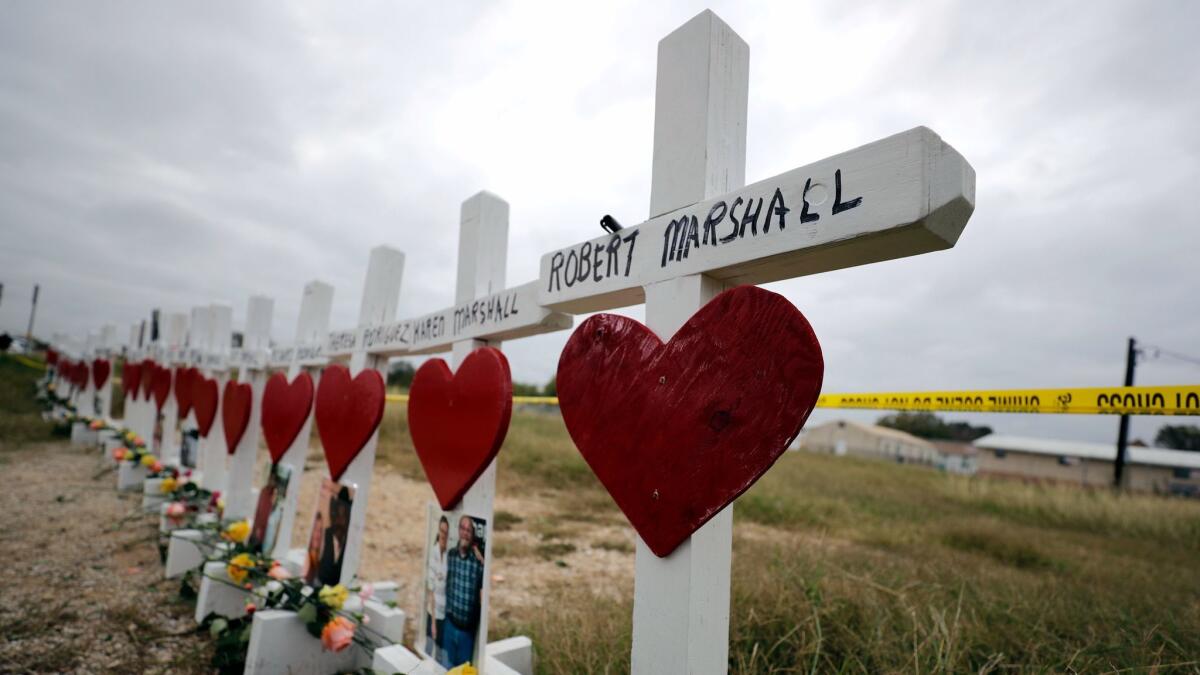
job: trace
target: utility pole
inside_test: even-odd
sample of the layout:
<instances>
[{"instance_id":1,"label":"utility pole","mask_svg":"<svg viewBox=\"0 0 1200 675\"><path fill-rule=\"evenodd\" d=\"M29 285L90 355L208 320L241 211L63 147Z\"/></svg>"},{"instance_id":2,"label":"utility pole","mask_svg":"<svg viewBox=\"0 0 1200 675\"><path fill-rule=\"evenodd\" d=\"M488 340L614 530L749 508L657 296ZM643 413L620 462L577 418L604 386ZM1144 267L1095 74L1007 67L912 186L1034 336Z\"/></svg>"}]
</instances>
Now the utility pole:
<instances>
[{"instance_id":1,"label":"utility pole","mask_svg":"<svg viewBox=\"0 0 1200 675\"><path fill-rule=\"evenodd\" d=\"M26 339L28 343L28 348L32 349L33 341L33 329L39 292L39 285L35 284L33 292L30 316L26 335Z\"/></svg>"},{"instance_id":2,"label":"utility pole","mask_svg":"<svg viewBox=\"0 0 1200 675\"><path fill-rule=\"evenodd\" d=\"M1118 489L1122 488L1122 482L1127 450L1127 441L1130 417L1127 413L1120 416L1116 458L1114 464L1114 487ZM1124 386L1128 387L1133 385L1137 354L1135 338L1129 337L1128 342Z\"/></svg>"}]
</instances>

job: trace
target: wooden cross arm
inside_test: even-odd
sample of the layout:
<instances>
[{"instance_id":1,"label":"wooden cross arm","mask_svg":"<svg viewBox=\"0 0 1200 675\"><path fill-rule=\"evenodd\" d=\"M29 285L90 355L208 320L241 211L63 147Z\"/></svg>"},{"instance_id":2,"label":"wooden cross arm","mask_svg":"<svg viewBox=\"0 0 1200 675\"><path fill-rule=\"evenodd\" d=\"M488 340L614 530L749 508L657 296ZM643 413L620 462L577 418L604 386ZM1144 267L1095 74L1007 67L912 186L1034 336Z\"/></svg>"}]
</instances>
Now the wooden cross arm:
<instances>
[{"instance_id":1,"label":"wooden cross arm","mask_svg":"<svg viewBox=\"0 0 1200 675\"><path fill-rule=\"evenodd\" d=\"M598 311L643 303L645 285L686 275L704 274L730 284L758 284L940 250L953 247L975 207L975 172L968 162L929 128L919 127L819 161L708 200L655 217L635 227L543 255L540 267L539 305L571 314Z\"/></svg>"},{"instance_id":2,"label":"wooden cross arm","mask_svg":"<svg viewBox=\"0 0 1200 675\"><path fill-rule=\"evenodd\" d=\"M534 281L418 317L397 322L353 330L331 332L323 354L330 358L342 358L360 349L374 355L389 356L419 355L451 350L456 341L475 340L501 341L567 329L573 325L573 317L541 307L537 301L540 282Z\"/></svg>"}]
</instances>

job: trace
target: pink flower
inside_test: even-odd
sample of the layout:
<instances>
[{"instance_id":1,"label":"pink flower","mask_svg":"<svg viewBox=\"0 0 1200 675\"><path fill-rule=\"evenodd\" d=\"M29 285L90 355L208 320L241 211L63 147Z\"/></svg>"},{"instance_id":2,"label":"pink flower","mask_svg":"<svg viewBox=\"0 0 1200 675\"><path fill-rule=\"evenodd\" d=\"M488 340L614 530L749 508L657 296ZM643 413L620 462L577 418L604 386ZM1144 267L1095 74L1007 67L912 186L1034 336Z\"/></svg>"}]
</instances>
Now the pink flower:
<instances>
[{"instance_id":1,"label":"pink flower","mask_svg":"<svg viewBox=\"0 0 1200 675\"><path fill-rule=\"evenodd\" d=\"M352 643L355 629L355 624L345 617L341 616L336 616L328 622L322 630L321 639L322 645L327 651L338 652L342 651Z\"/></svg>"},{"instance_id":2,"label":"pink flower","mask_svg":"<svg viewBox=\"0 0 1200 675\"><path fill-rule=\"evenodd\" d=\"M178 502L173 502L166 508L166 515L169 519L177 521L183 518L187 511L185 504Z\"/></svg>"},{"instance_id":3,"label":"pink flower","mask_svg":"<svg viewBox=\"0 0 1200 675\"><path fill-rule=\"evenodd\" d=\"M279 562L273 562L273 563L267 574L271 578L279 581L290 579L292 575Z\"/></svg>"},{"instance_id":4,"label":"pink flower","mask_svg":"<svg viewBox=\"0 0 1200 675\"><path fill-rule=\"evenodd\" d=\"M192 469L186 469L182 474L186 477L191 477L192 473Z\"/></svg>"},{"instance_id":5,"label":"pink flower","mask_svg":"<svg viewBox=\"0 0 1200 675\"><path fill-rule=\"evenodd\" d=\"M151 467L151 472L158 473L163 471L164 467L161 461L156 460Z\"/></svg>"},{"instance_id":6,"label":"pink flower","mask_svg":"<svg viewBox=\"0 0 1200 675\"><path fill-rule=\"evenodd\" d=\"M361 586L359 593L360 597L364 602L372 597L374 592L374 588L372 583L366 583Z\"/></svg>"}]
</instances>

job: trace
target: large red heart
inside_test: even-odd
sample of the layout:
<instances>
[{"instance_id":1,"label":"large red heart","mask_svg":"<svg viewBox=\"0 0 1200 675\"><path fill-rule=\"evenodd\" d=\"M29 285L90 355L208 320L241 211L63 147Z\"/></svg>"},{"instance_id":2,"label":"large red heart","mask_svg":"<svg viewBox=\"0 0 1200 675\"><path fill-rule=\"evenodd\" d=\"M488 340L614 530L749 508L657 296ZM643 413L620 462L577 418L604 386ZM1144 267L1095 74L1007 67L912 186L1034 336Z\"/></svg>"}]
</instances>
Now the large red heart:
<instances>
[{"instance_id":1,"label":"large red heart","mask_svg":"<svg viewBox=\"0 0 1200 675\"><path fill-rule=\"evenodd\" d=\"M379 372L373 369L365 369L352 379L347 368L341 365L333 365L324 369L317 390L315 405L315 418L332 480L337 482L352 461L371 438L382 419L385 402L385 383Z\"/></svg>"},{"instance_id":2,"label":"large red heart","mask_svg":"<svg viewBox=\"0 0 1200 675\"><path fill-rule=\"evenodd\" d=\"M248 426L252 408L253 390L250 384L228 380L225 385L221 402L223 427L228 454L234 453Z\"/></svg>"},{"instance_id":3,"label":"large red heart","mask_svg":"<svg viewBox=\"0 0 1200 675\"><path fill-rule=\"evenodd\" d=\"M662 558L747 489L770 468L797 435L817 402L823 377L823 360L818 340L804 316L783 297L750 285L723 292L693 315L667 343L634 319L608 314L595 315L581 324L565 345L557 370L557 389L564 422L581 454L650 549Z\"/></svg>"},{"instance_id":4,"label":"large red heart","mask_svg":"<svg viewBox=\"0 0 1200 675\"><path fill-rule=\"evenodd\" d=\"M138 390L141 378L141 365L138 363L126 361L123 367L123 380L122 384L123 391L126 396L133 394L133 398L136 400Z\"/></svg>"},{"instance_id":5,"label":"large red heart","mask_svg":"<svg viewBox=\"0 0 1200 675\"><path fill-rule=\"evenodd\" d=\"M300 372L289 385L285 374L277 373L269 378L264 389L261 419L263 434L273 462L278 462L299 434L312 411L314 395L314 386L311 376L306 372Z\"/></svg>"},{"instance_id":6,"label":"large red heart","mask_svg":"<svg viewBox=\"0 0 1200 675\"><path fill-rule=\"evenodd\" d=\"M194 391L194 382L199 373L194 367L176 367L175 372L175 383L174 394L178 409L178 415L179 419L185 419L191 410Z\"/></svg>"},{"instance_id":7,"label":"large red heart","mask_svg":"<svg viewBox=\"0 0 1200 675\"><path fill-rule=\"evenodd\" d=\"M103 388L109 377L111 368L110 362L105 359L94 359L92 362L92 378L97 390Z\"/></svg>"},{"instance_id":8,"label":"large red heart","mask_svg":"<svg viewBox=\"0 0 1200 675\"><path fill-rule=\"evenodd\" d=\"M143 376L141 379L141 398L146 401L150 400L152 390L154 383L157 365L153 360L145 360L142 362Z\"/></svg>"},{"instance_id":9,"label":"large red heart","mask_svg":"<svg viewBox=\"0 0 1200 675\"><path fill-rule=\"evenodd\" d=\"M430 359L419 368L413 377L408 404L409 427L414 446L429 481L443 509L450 510L490 464L502 445L509 425L512 407L512 384L509 366L504 354L495 348L485 347L471 351L454 374L442 359Z\"/></svg>"},{"instance_id":10,"label":"large red heart","mask_svg":"<svg viewBox=\"0 0 1200 675\"><path fill-rule=\"evenodd\" d=\"M192 403L196 418L198 430L201 437L207 437L215 420L219 398L219 392L217 382L202 375L198 374L193 381Z\"/></svg>"},{"instance_id":11,"label":"large red heart","mask_svg":"<svg viewBox=\"0 0 1200 675\"><path fill-rule=\"evenodd\" d=\"M77 386L81 389L85 389L87 386L90 374L89 367L86 361L81 361L76 363L75 370L75 378Z\"/></svg>"},{"instance_id":12,"label":"large red heart","mask_svg":"<svg viewBox=\"0 0 1200 675\"><path fill-rule=\"evenodd\" d=\"M155 365L153 369L154 374L152 383L153 395L156 406L156 410L161 411L170 393L172 382L172 369L163 366Z\"/></svg>"},{"instance_id":13,"label":"large red heart","mask_svg":"<svg viewBox=\"0 0 1200 675\"><path fill-rule=\"evenodd\" d=\"M59 359L59 355L56 350L51 349L47 349L45 355L45 359L48 365L56 365Z\"/></svg>"}]
</instances>

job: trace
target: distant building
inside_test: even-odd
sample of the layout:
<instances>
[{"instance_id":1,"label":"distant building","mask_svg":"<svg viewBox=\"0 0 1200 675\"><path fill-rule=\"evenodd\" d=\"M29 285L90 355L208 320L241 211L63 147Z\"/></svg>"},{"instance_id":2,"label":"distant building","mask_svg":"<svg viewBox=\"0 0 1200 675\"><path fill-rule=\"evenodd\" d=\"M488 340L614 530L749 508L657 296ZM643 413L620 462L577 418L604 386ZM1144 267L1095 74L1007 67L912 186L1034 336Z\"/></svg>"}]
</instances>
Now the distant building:
<instances>
[{"instance_id":1,"label":"distant building","mask_svg":"<svg viewBox=\"0 0 1200 675\"><path fill-rule=\"evenodd\" d=\"M1116 452L1115 444L1068 441L992 434L976 440L974 444L978 450L979 474L984 475L1005 476L1031 480L1070 483L1098 487L1112 485ZM1127 450L1124 484L1131 490L1200 497L1200 452L1130 446Z\"/></svg>"},{"instance_id":2,"label":"distant building","mask_svg":"<svg viewBox=\"0 0 1200 675\"><path fill-rule=\"evenodd\" d=\"M839 420L826 423L805 431L800 447L813 452L855 456L934 466L938 460L938 449L930 442L907 433L885 427L861 424L846 420Z\"/></svg>"},{"instance_id":3,"label":"distant building","mask_svg":"<svg viewBox=\"0 0 1200 675\"><path fill-rule=\"evenodd\" d=\"M936 440L932 442L938 453L938 458L934 464L945 472L966 475L974 475L978 469L978 449L970 443Z\"/></svg>"}]
</instances>

